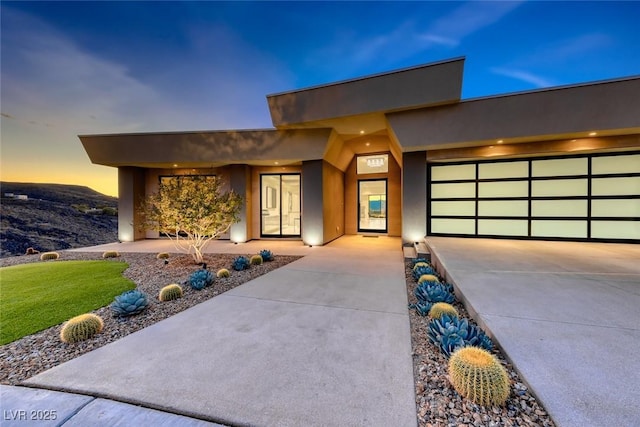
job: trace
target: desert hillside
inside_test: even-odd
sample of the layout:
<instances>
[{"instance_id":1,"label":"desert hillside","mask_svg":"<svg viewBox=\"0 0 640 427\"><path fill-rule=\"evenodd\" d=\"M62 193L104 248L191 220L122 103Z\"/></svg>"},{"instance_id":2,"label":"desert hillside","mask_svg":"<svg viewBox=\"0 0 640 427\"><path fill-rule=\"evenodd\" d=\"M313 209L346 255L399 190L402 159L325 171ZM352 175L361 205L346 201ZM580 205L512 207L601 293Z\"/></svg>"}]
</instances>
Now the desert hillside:
<instances>
[{"instance_id":1,"label":"desert hillside","mask_svg":"<svg viewBox=\"0 0 640 427\"><path fill-rule=\"evenodd\" d=\"M0 182L1 205L0 210L1 220L0 235L1 257L21 255L30 247L40 251L59 250L87 246L117 241L117 198L104 195L87 187L71 185L30 183Z\"/></svg>"}]
</instances>

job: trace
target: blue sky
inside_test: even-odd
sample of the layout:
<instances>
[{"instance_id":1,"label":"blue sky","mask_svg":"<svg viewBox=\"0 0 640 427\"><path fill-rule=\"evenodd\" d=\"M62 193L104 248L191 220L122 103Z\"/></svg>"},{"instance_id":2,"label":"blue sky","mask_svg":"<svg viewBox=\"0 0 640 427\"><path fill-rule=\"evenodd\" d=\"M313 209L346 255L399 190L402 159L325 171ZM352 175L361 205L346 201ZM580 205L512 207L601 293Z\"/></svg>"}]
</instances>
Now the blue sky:
<instances>
[{"instance_id":1,"label":"blue sky","mask_svg":"<svg viewBox=\"0 0 640 427\"><path fill-rule=\"evenodd\" d=\"M465 55L466 59L462 98L468 98L640 74L640 2L147 2L1 2L1 99L2 119L1 174L2 180L74 183L88 185L102 192L116 195L116 169L91 165L76 135L80 134L272 127L264 95L407 67Z\"/></svg>"}]
</instances>

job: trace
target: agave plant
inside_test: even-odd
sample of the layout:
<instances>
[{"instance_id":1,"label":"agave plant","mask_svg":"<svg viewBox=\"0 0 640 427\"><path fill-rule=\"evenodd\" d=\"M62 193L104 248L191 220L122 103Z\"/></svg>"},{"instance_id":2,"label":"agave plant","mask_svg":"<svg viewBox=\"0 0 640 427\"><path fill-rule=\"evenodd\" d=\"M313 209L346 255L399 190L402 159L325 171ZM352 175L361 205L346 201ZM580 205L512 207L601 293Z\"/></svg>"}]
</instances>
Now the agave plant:
<instances>
[{"instance_id":1,"label":"agave plant","mask_svg":"<svg viewBox=\"0 0 640 427\"><path fill-rule=\"evenodd\" d=\"M204 269L200 269L191 274L189 278L189 283L193 289L200 290L207 286L209 286L213 283L214 279L213 275L208 270Z\"/></svg>"},{"instance_id":2,"label":"agave plant","mask_svg":"<svg viewBox=\"0 0 640 427\"><path fill-rule=\"evenodd\" d=\"M426 274L437 276L437 273L433 267L428 265L419 265L414 269L412 273L415 280L417 280L423 275L428 275Z\"/></svg>"},{"instance_id":3,"label":"agave plant","mask_svg":"<svg viewBox=\"0 0 640 427\"><path fill-rule=\"evenodd\" d=\"M419 302L427 303L426 302L432 303L445 302L450 304L455 301L454 295L448 290L447 286L437 282L424 282L415 288L414 293Z\"/></svg>"},{"instance_id":4,"label":"agave plant","mask_svg":"<svg viewBox=\"0 0 640 427\"><path fill-rule=\"evenodd\" d=\"M259 254L265 262L273 261L274 257L273 253L269 250L265 249L259 252Z\"/></svg>"},{"instance_id":5,"label":"agave plant","mask_svg":"<svg viewBox=\"0 0 640 427\"><path fill-rule=\"evenodd\" d=\"M489 351L493 348L493 344L489 337L478 327L469 323L467 319L460 319L452 315L445 314L439 318L435 318L429 323L427 334L431 342L439 346L441 350L447 357L458 348L470 346L479 347Z\"/></svg>"},{"instance_id":6,"label":"agave plant","mask_svg":"<svg viewBox=\"0 0 640 427\"><path fill-rule=\"evenodd\" d=\"M132 290L123 293L115 298L114 302L110 306L113 313L119 316L131 316L140 313L146 309L148 305L148 302L146 294L138 290Z\"/></svg>"},{"instance_id":7,"label":"agave plant","mask_svg":"<svg viewBox=\"0 0 640 427\"><path fill-rule=\"evenodd\" d=\"M241 271L249 268L250 264L250 262L248 258L244 256L237 256L232 263L232 268L237 271Z\"/></svg>"},{"instance_id":8,"label":"agave plant","mask_svg":"<svg viewBox=\"0 0 640 427\"><path fill-rule=\"evenodd\" d=\"M433 304L428 302L423 302L419 301L415 304L413 304L409 307L415 309L420 316L427 316L429 313Z\"/></svg>"}]
</instances>

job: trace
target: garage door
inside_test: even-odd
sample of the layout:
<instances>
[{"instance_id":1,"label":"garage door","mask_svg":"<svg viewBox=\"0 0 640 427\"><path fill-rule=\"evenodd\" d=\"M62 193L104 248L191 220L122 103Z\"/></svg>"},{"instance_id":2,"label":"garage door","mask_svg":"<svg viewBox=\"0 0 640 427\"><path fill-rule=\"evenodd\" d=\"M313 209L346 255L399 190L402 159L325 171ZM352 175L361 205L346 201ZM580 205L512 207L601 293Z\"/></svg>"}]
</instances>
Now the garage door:
<instances>
[{"instance_id":1,"label":"garage door","mask_svg":"<svg viewBox=\"0 0 640 427\"><path fill-rule=\"evenodd\" d=\"M640 242L640 152L492 161L428 164L428 214L427 223L429 235L524 238L593 241Z\"/></svg>"}]
</instances>

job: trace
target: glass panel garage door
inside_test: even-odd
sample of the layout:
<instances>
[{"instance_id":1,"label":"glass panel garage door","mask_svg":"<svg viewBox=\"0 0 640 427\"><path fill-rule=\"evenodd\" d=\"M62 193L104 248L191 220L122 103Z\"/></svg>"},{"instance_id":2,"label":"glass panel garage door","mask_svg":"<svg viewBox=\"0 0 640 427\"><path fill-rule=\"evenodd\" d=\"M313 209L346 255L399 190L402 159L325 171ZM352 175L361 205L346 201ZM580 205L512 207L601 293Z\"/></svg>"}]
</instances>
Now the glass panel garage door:
<instances>
[{"instance_id":1,"label":"glass panel garage door","mask_svg":"<svg viewBox=\"0 0 640 427\"><path fill-rule=\"evenodd\" d=\"M429 199L428 234L435 235L581 240L623 241L640 242L640 152L614 154L462 163L458 164L433 164L429 166Z\"/></svg>"}]
</instances>

